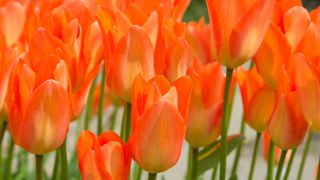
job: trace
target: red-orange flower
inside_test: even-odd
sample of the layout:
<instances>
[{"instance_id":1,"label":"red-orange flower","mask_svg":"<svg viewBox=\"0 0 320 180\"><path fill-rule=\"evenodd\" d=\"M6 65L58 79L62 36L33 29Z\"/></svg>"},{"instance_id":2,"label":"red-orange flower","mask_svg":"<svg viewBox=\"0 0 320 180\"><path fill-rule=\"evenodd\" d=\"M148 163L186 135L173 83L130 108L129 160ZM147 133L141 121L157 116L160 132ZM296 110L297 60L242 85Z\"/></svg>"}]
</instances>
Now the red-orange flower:
<instances>
[{"instance_id":1,"label":"red-orange flower","mask_svg":"<svg viewBox=\"0 0 320 180\"><path fill-rule=\"evenodd\" d=\"M9 128L15 143L32 153L39 154L43 154L51 151L59 147L63 142L67 133L71 116L71 110L70 101L66 86L61 77L67 76L67 72L62 67L66 65L61 60L55 67L49 67L53 64L47 64L48 69L41 69L41 71L48 71L47 74L42 74L37 70L31 69L27 64L20 60L13 70L10 78L8 90L7 104Z\"/></svg>"},{"instance_id":2,"label":"red-orange flower","mask_svg":"<svg viewBox=\"0 0 320 180\"><path fill-rule=\"evenodd\" d=\"M276 91L266 84L255 68L251 70L247 71L243 70L243 68L239 68L237 74L238 81L239 83L244 111L245 120L252 128L258 132L262 132L266 129L275 105L276 99Z\"/></svg>"},{"instance_id":3,"label":"red-orange flower","mask_svg":"<svg viewBox=\"0 0 320 180\"><path fill-rule=\"evenodd\" d=\"M122 141L120 137L115 133L110 131L106 131L101 134L98 137L89 131L85 130L80 134L77 144L77 148L79 167L81 175L83 180L123 180L127 180L130 172L131 158L129 152L126 145Z\"/></svg>"},{"instance_id":4,"label":"red-orange flower","mask_svg":"<svg viewBox=\"0 0 320 180\"><path fill-rule=\"evenodd\" d=\"M244 0L207 0L207 3L212 31L212 47L217 60L219 62L229 68L233 68L242 64L254 56L260 45L271 20L274 6L274 0L256 0L252 1Z\"/></svg>"},{"instance_id":5,"label":"red-orange flower","mask_svg":"<svg viewBox=\"0 0 320 180\"><path fill-rule=\"evenodd\" d=\"M148 80L152 78L155 74L154 67L154 57L152 44L145 30L138 26L134 25L130 27L130 28L126 36L121 39L117 45L115 50L113 59L110 66L110 71L107 75L107 81L112 91L113 91L120 97L127 102L131 102L132 86L134 80L139 73L141 74L143 78Z\"/></svg>"},{"instance_id":6,"label":"red-orange flower","mask_svg":"<svg viewBox=\"0 0 320 180\"><path fill-rule=\"evenodd\" d=\"M170 168L176 164L180 156L183 141L185 134L187 123L189 102L192 85L191 79L185 76L180 78L171 86L170 82L163 76L157 76L149 81L147 83L141 76L137 76L133 86L132 105L132 133L129 139L129 143L133 159L144 169L149 172L154 173L162 172Z\"/></svg>"},{"instance_id":7,"label":"red-orange flower","mask_svg":"<svg viewBox=\"0 0 320 180\"><path fill-rule=\"evenodd\" d=\"M189 119L186 136L186 139L192 147L197 148L207 145L211 143L220 135L221 129L222 108L223 100L223 90L225 82L225 78L221 71L221 65L216 62L212 62L206 65L202 65L200 62L188 70L188 74L193 80L193 88L191 96L191 102L190 106Z\"/></svg>"}]
</instances>

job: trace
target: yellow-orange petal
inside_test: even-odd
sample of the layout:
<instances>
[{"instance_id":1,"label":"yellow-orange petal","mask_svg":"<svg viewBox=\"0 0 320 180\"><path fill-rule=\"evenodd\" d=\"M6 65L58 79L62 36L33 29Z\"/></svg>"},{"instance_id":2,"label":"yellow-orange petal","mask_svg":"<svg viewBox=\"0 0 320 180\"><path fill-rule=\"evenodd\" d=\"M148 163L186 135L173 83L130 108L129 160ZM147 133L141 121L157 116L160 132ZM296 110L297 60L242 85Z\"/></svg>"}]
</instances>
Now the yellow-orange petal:
<instances>
[{"instance_id":1,"label":"yellow-orange petal","mask_svg":"<svg viewBox=\"0 0 320 180\"><path fill-rule=\"evenodd\" d=\"M297 92L292 92L286 95L282 94L278 97L277 102L269 123L268 128L268 132L272 140L276 145L282 149L292 149L298 147L302 142L308 129L308 125L303 116L300 104L297 100L298 96Z\"/></svg>"},{"instance_id":2,"label":"yellow-orange petal","mask_svg":"<svg viewBox=\"0 0 320 180\"><path fill-rule=\"evenodd\" d=\"M15 139L15 143L19 145L28 151L32 153L38 154L42 154L47 153L61 146L66 136L68 130L70 119L71 113L70 102L68 94L61 84L56 81L52 80L47 80L34 90L28 102L25 114L24 119L21 123L19 131L18 130L19 135L17 139Z\"/></svg>"},{"instance_id":3,"label":"yellow-orange petal","mask_svg":"<svg viewBox=\"0 0 320 180\"><path fill-rule=\"evenodd\" d=\"M23 30L26 19L26 17L23 6L18 2L14 1L9 1L6 5L0 8L0 32L4 35L6 44L8 46L10 46L17 42Z\"/></svg>"},{"instance_id":4,"label":"yellow-orange petal","mask_svg":"<svg viewBox=\"0 0 320 180\"><path fill-rule=\"evenodd\" d=\"M281 74L283 64L284 64L286 59L290 56L291 49L289 44L284 35L275 25L271 24L259 49L254 59L258 71L266 82L269 85L275 89L278 87L280 74Z\"/></svg>"},{"instance_id":5,"label":"yellow-orange petal","mask_svg":"<svg viewBox=\"0 0 320 180\"><path fill-rule=\"evenodd\" d=\"M302 38L306 29L309 24L310 20L310 18L309 14L307 10L301 6L295 6L287 11L284 15L284 21L285 35L293 50L295 49L295 48Z\"/></svg>"},{"instance_id":6,"label":"yellow-orange petal","mask_svg":"<svg viewBox=\"0 0 320 180\"><path fill-rule=\"evenodd\" d=\"M173 105L165 101L158 101L150 108L143 114L139 123L133 132L129 140L130 149L132 154L134 158L144 170L153 173L157 173L162 172L170 168L175 165L180 157L181 149L183 141L185 135L185 131L186 127L183 118L177 110Z\"/></svg>"},{"instance_id":7,"label":"yellow-orange petal","mask_svg":"<svg viewBox=\"0 0 320 180\"><path fill-rule=\"evenodd\" d=\"M229 67L235 67L240 65L254 56L258 49L269 26L272 16L274 5L274 0L257 0L254 4L243 16L237 25L236 25L231 34L229 43L231 59L236 61L232 61L226 64L228 68Z\"/></svg>"}]
</instances>

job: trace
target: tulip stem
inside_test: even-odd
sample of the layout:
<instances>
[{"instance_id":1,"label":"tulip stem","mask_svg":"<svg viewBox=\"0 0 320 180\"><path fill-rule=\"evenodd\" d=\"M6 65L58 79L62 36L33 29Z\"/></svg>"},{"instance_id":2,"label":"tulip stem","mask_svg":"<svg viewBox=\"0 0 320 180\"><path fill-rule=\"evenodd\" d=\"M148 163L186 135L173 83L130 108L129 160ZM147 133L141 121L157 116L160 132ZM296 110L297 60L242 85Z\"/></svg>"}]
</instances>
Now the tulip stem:
<instances>
[{"instance_id":1,"label":"tulip stem","mask_svg":"<svg viewBox=\"0 0 320 180\"><path fill-rule=\"evenodd\" d=\"M101 134L103 129L102 126L103 122L103 118L104 102L105 85L106 80L105 69L106 68L103 68L102 73L101 85L99 101L98 112L98 125L97 134Z\"/></svg>"},{"instance_id":2,"label":"tulip stem","mask_svg":"<svg viewBox=\"0 0 320 180\"><path fill-rule=\"evenodd\" d=\"M85 120L84 129L89 129L89 125L92 115L93 100L94 92L96 84L96 78L95 78L91 85L88 98L86 106L85 116Z\"/></svg>"},{"instance_id":3,"label":"tulip stem","mask_svg":"<svg viewBox=\"0 0 320 180\"><path fill-rule=\"evenodd\" d=\"M188 171L187 180L195 180L197 177L197 171L198 155L198 148L193 148L190 144L189 152L190 150L189 155L189 160Z\"/></svg>"},{"instance_id":4,"label":"tulip stem","mask_svg":"<svg viewBox=\"0 0 320 180\"><path fill-rule=\"evenodd\" d=\"M68 180L68 164L67 155L66 146L67 136L64 142L60 148L59 151L60 151L61 161L61 178L59 179Z\"/></svg>"},{"instance_id":5,"label":"tulip stem","mask_svg":"<svg viewBox=\"0 0 320 180\"><path fill-rule=\"evenodd\" d=\"M114 130L115 126L116 119L119 107L118 103L115 103L114 105L114 109L111 116L110 121L110 128L108 129L113 130Z\"/></svg>"},{"instance_id":6,"label":"tulip stem","mask_svg":"<svg viewBox=\"0 0 320 180\"><path fill-rule=\"evenodd\" d=\"M280 180L282 173L282 171L285 160L287 152L287 150L282 150L279 163L278 166L275 180Z\"/></svg>"},{"instance_id":7,"label":"tulip stem","mask_svg":"<svg viewBox=\"0 0 320 180\"><path fill-rule=\"evenodd\" d=\"M255 142L253 155L252 158L250 170L249 177L248 179L251 180L253 179L254 171L256 162L257 152L258 154L258 149L261 137L261 133L257 132L256 138Z\"/></svg>"},{"instance_id":8,"label":"tulip stem","mask_svg":"<svg viewBox=\"0 0 320 180\"><path fill-rule=\"evenodd\" d=\"M232 79L233 69L231 69L227 68L226 80L225 84L224 93L223 107L222 114L222 123L221 142L221 153L220 172L220 180L225 180L226 172L227 160L226 162L227 152L227 139L228 121L228 109L230 89Z\"/></svg>"},{"instance_id":9,"label":"tulip stem","mask_svg":"<svg viewBox=\"0 0 320 180\"><path fill-rule=\"evenodd\" d=\"M0 136L0 180L2 180L2 171L3 173L2 168L2 159L3 161L2 152L2 144L3 138L7 125L7 121L3 120L5 119L0 119L0 131L1 129Z\"/></svg>"},{"instance_id":10,"label":"tulip stem","mask_svg":"<svg viewBox=\"0 0 320 180\"><path fill-rule=\"evenodd\" d=\"M11 178L11 170L12 162L14 147L14 143L12 137L10 137L10 143L8 149L8 155L6 161L3 179L6 180L10 180Z\"/></svg>"},{"instance_id":11,"label":"tulip stem","mask_svg":"<svg viewBox=\"0 0 320 180\"><path fill-rule=\"evenodd\" d=\"M130 132L131 126L131 105L130 103L126 103L124 108L124 112L123 117L121 129L121 137L125 143L126 142L127 142Z\"/></svg>"},{"instance_id":12,"label":"tulip stem","mask_svg":"<svg viewBox=\"0 0 320 180\"><path fill-rule=\"evenodd\" d=\"M157 174L155 173L156 174L150 173L149 172L148 179L149 180L156 180L156 178Z\"/></svg>"},{"instance_id":13,"label":"tulip stem","mask_svg":"<svg viewBox=\"0 0 320 180\"><path fill-rule=\"evenodd\" d=\"M141 179L142 169L141 168L138 164L134 164L134 170L133 179L136 180L140 180Z\"/></svg>"},{"instance_id":14,"label":"tulip stem","mask_svg":"<svg viewBox=\"0 0 320 180\"><path fill-rule=\"evenodd\" d=\"M43 166L43 155L37 155L36 153L35 157L36 163L36 180L42 180Z\"/></svg>"},{"instance_id":15,"label":"tulip stem","mask_svg":"<svg viewBox=\"0 0 320 180\"><path fill-rule=\"evenodd\" d=\"M301 180L303 173L306 160L306 158L308 154L309 149L311 140L312 140L313 133L311 132L309 132L307 137L306 144L305 144L302 158L299 168L298 177L297 175L297 180Z\"/></svg>"},{"instance_id":16,"label":"tulip stem","mask_svg":"<svg viewBox=\"0 0 320 180\"><path fill-rule=\"evenodd\" d=\"M241 143L238 147L236 151L236 153L232 169L231 177L232 175L232 177L236 175L237 170L239 162L242 149L242 147L243 143ZM244 116L243 114L242 118L240 130L240 134L244 135L245 127L245 123Z\"/></svg>"},{"instance_id":17,"label":"tulip stem","mask_svg":"<svg viewBox=\"0 0 320 180\"><path fill-rule=\"evenodd\" d=\"M273 176L274 159L274 146L275 146L271 139L270 138L269 148L269 152L268 165L267 176L267 180L272 180Z\"/></svg>"},{"instance_id":18,"label":"tulip stem","mask_svg":"<svg viewBox=\"0 0 320 180\"><path fill-rule=\"evenodd\" d=\"M218 164L214 166L213 169L212 175L211 179L214 180L216 180L216 177L219 166L219 164Z\"/></svg>"},{"instance_id":19,"label":"tulip stem","mask_svg":"<svg viewBox=\"0 0 320 180\"><path fill-rule=\"evenodd\" d=\"M286 171L285 175L283 180L287 180L289 176L291 169L295 156L297 149L293 149L291 153L290 158Z\"/></svg>"},{"instance_id":20,"label":"tulip stem","mask_svg":"<svg viewBox=\"0 0 320 180\"><path fill-rule=\"evenodd\" d=\"M56 180L58 177L58 173L59 167L58 169L61 159L60 161L61 157L60 159L59 149L57 150L56 151L54 165L54 167L52 176L52 180Z\"/></svg>"}]
</instances>

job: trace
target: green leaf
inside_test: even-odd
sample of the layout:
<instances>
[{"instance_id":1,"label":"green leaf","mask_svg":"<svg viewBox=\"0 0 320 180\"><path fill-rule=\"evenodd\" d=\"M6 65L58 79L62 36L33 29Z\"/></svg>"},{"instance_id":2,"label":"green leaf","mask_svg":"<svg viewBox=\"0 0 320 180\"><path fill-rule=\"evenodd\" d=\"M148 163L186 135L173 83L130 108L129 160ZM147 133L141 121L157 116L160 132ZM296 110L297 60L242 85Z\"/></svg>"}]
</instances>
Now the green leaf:
<instances>
[{"instance_id":1,"label":"green leaf","mask_svg":"<svg viewBox=\"0 0 320 180\"><path fill-rule=\"evenodd\" d=\"M220 161L220 157L221 145L220 140L218 140L209 145L204 148L199 152L198 161L198 175L200 175L217 165ZM238 135L233 135L228 137L228 145L227 154L230 154L237 146L241 144L244 140L245 139L243 135L237 134Z\"/></svg>"}]
</instances>

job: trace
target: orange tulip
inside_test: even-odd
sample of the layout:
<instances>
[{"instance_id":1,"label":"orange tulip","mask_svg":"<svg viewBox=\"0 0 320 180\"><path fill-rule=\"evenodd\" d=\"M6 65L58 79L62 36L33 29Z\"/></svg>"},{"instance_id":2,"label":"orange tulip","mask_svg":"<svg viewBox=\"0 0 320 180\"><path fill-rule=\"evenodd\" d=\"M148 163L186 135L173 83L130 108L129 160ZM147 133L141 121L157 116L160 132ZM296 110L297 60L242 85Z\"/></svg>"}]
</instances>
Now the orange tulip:
<instances>
[{"instance_id":1,"label":"orange tulip","mask_svg":"<svg viewBox=\"0 0 320 180\"><path fill-rule=\"evenodd\" d=\"M0 118L5 118L6 120L7 113L5 109L5 104L7 93L9 79L11 71L14 65L16 64L17 60L18 52L17 54L16 50L9 49L5 50L2 51L0 46L0 49L0 93Z\"/></svg>"},{"instance_id":2,"label":"orange tulip","mask_svg":"<svg viewBox=\"0 0 320 180\"><path fill-rule=\"evenodd\" d=\"M186 139L192 147L197 148L208 145L214 141L220 135L221 129L222 108L223 100L223 91L225 80L225 78L221 71L221 65L216 62L212 62L204 66L201 64L195 65L188 70L188 74L193 80L193 88L191 96L191 100L188 125L186 135ZM213 82L214 86L211 86Z\"/></svg>"},{"instance_id":3,"label":"orange tulip","mask_svg":"<svg viewBox=\"0 0 320 180\"><path fill-rule=\"evenodd\" d=\"M242 99L244 111L245 120L252 128L258 132L262 133L266 129L275 105L276 99L276 91L266 84L255 68L249 71L245 71L240 67L238 70L237 76L240 88Z\"/></svg>"},{"instance_id":4,"label":"orange tulip","mask_svg":"<svg viewBox=\"0 0 320 180\"><path fill-rule=\"evenodd\" d=\"M183 76L173 83L172 87L169 81L163 76L157 76L149 81L146 82L139 74L135 80L133 85L132 106L132 133L129 139L130 150L134 160L145 170L152 173L162 172L170 168L176 164L180 156L183 141L186 129L188 117L188 111L192 82L189 77Z\"/></svg>"},{"instance_id":5,"label":"orange tulip","mask_svg":"<svg viewBox=\"0 0 320 180\"><path fill-rule=\"evenodd\" d=\"M313 70L310 66L305 58L302 54L298 54L296 59L294 63L294 78L296 85L297 90L299 99L302 106L301 106L303 114L310 127L312 131L320 132L320 104L319 106L320 100L320 80L318 76L314 73L319 71L313 71Z\"/></svg>"},{"instance_id":6,"label":"orange tulip","mask_svg":"<svg viewBox=\"0 0 320 180\"><path fill-rule=\"evenodd\" d=\"M273 0L256 0L252 1L234 0L207 0L208 11L209 13L212 30L212 47L217 60L219 62L229 68L233 68L242 64L254 56L260 45L266 32L271 20L275 1Z\"/></svg>"},{"instance_id":7,"label":"orange tulip","mask_svg":"<svg viewBox=\"0 0 320 180\"><path fill-rule=\"evenodd\" d=\"M80 172L83 180L123 180L127 180L130 172L131 158L129 152L126 145L122 141L120 137L115 133L111 131L106 131L101 134L98 137L89 131L85 130L80 134L77 144L77 150L79 166Z\"/></svg>"},{"instance_id":8,"label":"orange tulip","mask_svg":"<svg viewBox=\"0 0 320 180\"><path fill-rule=\"evenodd\" d=\"M135 78L141 72L142 77L148 80L152 78L155 74L154 67L154 57L152 44L145 30L138 26L134 25L130 27L128 34L121 39L117 45L114 53L114 57L111 63L107 81L112 91L113 91L120 97L127 102L131 102L131 97L132 85Z\"/></svg>"},{"instance_id":9,"label":"orange tulip","mask_svg":"<svg viewBox=\"0 0 320 180\"><path fill-rule=\"evenodd\" d=\"M194 57L199 59L202 63L206 64L210 62L214 59L212 55L210 40L208 37L210 37L210 26L205 24L205 20L203 18L198 21L200 22L191 22L187 24L186 31L186 40L187 40L189 44Z\"/></svg>"},{"instance_id":10,"label":"orange tulip","mask_svg":"<svg viewBox=\"0 0 320 180\"><path fill-rule=\"evenodd\" d=\"M308 129L308 125L303 114L302 106L298 100L299 99L297 87L293 81L292 77L289 76L288 72L283 72L279 81L281 83L278 90L277 95L277 101L268 126L268 132L270 136L274 143L282 149L291 149L295 148L301 144L305 136ZM289 60L294 61L299 57L296 55Z\"/></svg>"},{"instance_id":11,"label":"orange tulip","mask_svg":"<svg viewBox=\"0 0 320 180\"><path fill-rule=\"evenodd\" d=\"M53 70L50 72L42 73L36 70L31 69L23 60L20 60L13 70L9 81L7 103L9 128L15 143L31 153L42 154L49 152L59 147L63 142L66 136L68 129L71 116L71 109L69 97L66 87L67 87L62 77L68 75L64 68L65 64L62 60L55 67L49 67L53 64L47 64L47 69L41 69L42 72L44 71Z\"/></svg>"},{"instance_id":12,"label":"orange tulip","mask_svg":"<svg viewBox=\"0 0 320 180\"><path fill-rule=\"evenodd\" d=\"M11 46L16 43L19 39L22 33L24 26L26 17L23 6L19 2L13 1L8 1L4 6L0 7L0 33L4 35L6 45L7 47Z\"/></svg>"}]
</instances>

